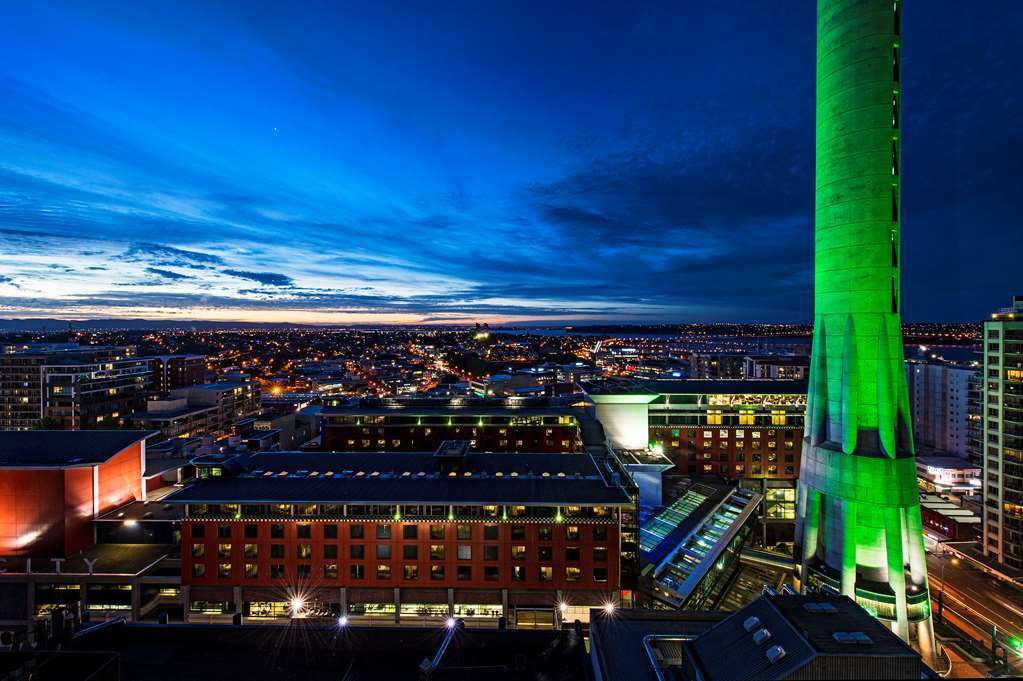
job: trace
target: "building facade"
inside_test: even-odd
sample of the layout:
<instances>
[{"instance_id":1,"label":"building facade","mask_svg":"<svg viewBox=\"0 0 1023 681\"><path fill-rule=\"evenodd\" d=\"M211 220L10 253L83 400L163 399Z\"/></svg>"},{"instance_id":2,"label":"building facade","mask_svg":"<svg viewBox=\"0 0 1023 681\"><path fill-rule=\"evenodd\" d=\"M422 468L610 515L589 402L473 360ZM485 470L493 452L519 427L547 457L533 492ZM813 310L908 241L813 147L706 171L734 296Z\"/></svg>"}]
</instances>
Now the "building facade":
<instances>
[{"instance_id":1,"label":"building facade","mask_svg":"<svg viewBox=\"0 0 1023 681\"><path fill-rule=\"evenodd\" d=\"M152 384L148 360L136 357L134 346L80 346L73 344L30 344L7 349L12 351L0 355L0 429L15 430L35 428L41 424L57 429L101 429L122 426L130 422L133 412L143 409Z\"/></svg>"},{"instance_id":2,"label":"building facade","mask_svg":"<svg viewBox=\"0 0 1023 681\"><path fill-rule=\"evenodd\" d=\"M92 519L129 501L144 499L145 441L146 433L137 431L100 431L81 433L37 431L5 432L0 437L0 556L7 558L43 557L66 557L93 544Z\"/></svg>"},{"instance_id":3,"label":"building facade","mask_svg":"<svg viewBox=\"0 0 1023 681\"><path fill-rule=\"evenodd\" d=\"M633 598L631 590L622 591L619 548L623 518L631 516L632 498L590 455L512 454L475 454L463 443L444 443L436 453L269 453L252 456L242 466L219 458L197 461L199 481L165 499L169 504L184 504L182 578L192 613L240 612L249 617L291 617L297 607L319 615L329 614L399 621L436 617L497 618L505 615L513 625L548 624L570 607L580 609Z\"/></svg>"},{"instance_id":4,"label":"building facade","mask_svg":"<svg viewBox=\"0 0 1023 681\"><path fill-rule=\"evenodd\" d=\"M982 456L984 492L983 554L1015 569L1023 569L1023 296L1016 296L1012 307L993 314L991 319L985 322L983 331L984 357L982 373L982 408L980 416L980 444Z\"/></svg>"},{"instance_id":5,"label":"building facade","mask_svg":"<svg viewBox=\"0 0 1023 681\"><path fill-rule=\"evenodd\" d=\"M173 390L203 383L206 370L206 357L199 355L161 355L148 358L153 374L153 381L152 386L154 395L162 396Z\"/></svg>"},{"instance_id":6,"label":"building facade","mask_svg":"<svg viewBox=\"0 0 1023 681\"><path fill-rule=\"evenodd\" d=\"M460 399L450 400L369 400L345 406L326 406L321 412L322 449L329 451L426 451L435 449L442 441L453 439L469 440L474 450L497 452L580 452L582 447L580 428L581 414L566 403L526 399L512 401Z\"/></svg>"},{"instance_id":7,"label":"building facade","mask_svg":"<svg viewBox=\"0 0 1023 681\"><path fill-rule=\"evenodd\" d=\"M906 361L906 371L914 434L917 444L966 458L969 454L969 440L968 405L970 380L977 371L972 368L941 363Z\"/></svg>"}]
</instances>

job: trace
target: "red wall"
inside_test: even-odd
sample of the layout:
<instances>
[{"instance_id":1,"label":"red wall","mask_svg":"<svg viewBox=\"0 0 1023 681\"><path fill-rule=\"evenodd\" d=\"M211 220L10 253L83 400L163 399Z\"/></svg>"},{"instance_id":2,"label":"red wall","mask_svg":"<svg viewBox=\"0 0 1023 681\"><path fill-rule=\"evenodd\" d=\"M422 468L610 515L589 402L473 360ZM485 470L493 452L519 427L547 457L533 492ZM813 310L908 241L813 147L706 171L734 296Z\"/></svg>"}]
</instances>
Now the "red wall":
<instances>
[{"instance_id":1,"label":"red wall","mask_svg":"<svg viewBox=\"0 0 1023 681\"><path fill-rule=\"evenodd\" d=\"M100 466L99 477L99 507L100 513L104 513L132 500L140 500L142 471L141 466L141 443L136 443L122 451Z\"/></svg>"},{"instance_id":2,"label":"red wall","mask_svg":"<svg viewBox=\"0 0 1023 681\"><path fill-rule=\"evenodd\" d=\"M38 469L0 469L0 555L12 556L61 557L73 554L93 544L92 516L93 512L93 467L88 466L60 470ZM135 443L99 466L100 513L104 513L139 497L141 474L141 443Z\"/></svg>"},{"instance_id":3,"label":"red wall","mask_svg":"<svg viewBox=\"0 0 1023 681\"><path fill-rule=\"evenodd\" d=\"M42 555L59 556L63 551L64 526L62 513L64 506L64 472L60 470L18 470L6 469L0 471L0 555L9 556Z\"/></svg>"},{"instance_id":4,"label":"red wall","mask_svg":"<svg viewBox=\"0 0 1023 681\"><path fill-rule=\"evenodd\" d=\"M471 527L471 540L458 540L456 532L457 521L375 523L371 521L338 522L338 539L325 539L323 526L333 522L311 520L311 539L297 539L297 520L257 520L230 522L201 521L206 536L193 538L193 522L182 522L182 584L210 585L281 586L282 580L270 578L271 563L285 564L285 583L298 585L297 564L311 565L310 583L320 586L438 588L605 590L614 591L619 589L617 524L601 524L607 531L607 540L594 540L593 523L580 523L578 540L566 539L566 528L574 525L570 519L546 526L552 528L551 541L540 541L538 524L523 524L526 539L512 539L513 521L498 523L498 539L484 540L484 522L460 523ZM430 560L430 544L444 544L446 557L441 561ZM337 562L338 579L324 579L323 562ZM419 569L418 580L403 579L403 565L415 563ZM392 545L391 560L376 559L377 543ZM445 564L445 580L430 579L430 564ZM553 582L539 581L540 564L554 566ZM350 580L349 566L353 564L365 565L365 579ZM297 545L301 543L312 544L312 559L297 559ZM580 580L570 582L565 580L565 569L568 565L581 567ZM391 525L391 540L376 540L377 524ZM445 540L430 540L430 524L445 526ZM457 560L457 545L472 545L472 560ZM365 559L351 560L349 547L353 544L365 545ZM402 546L418 545L418 559L404 561ZM391 578L383 581L376 578L377 564L391 565ZM418 540L403 540L404 525L418 525ZM457 580L458 565L472 565L472 580ZM607 547L607 561L597 563L592 560L594 546ZM245 579L244 563L259 564L258 579ZM192 562L205 562L207 575L199 579L192 576ZM499 578L495 581L484 580L484 566L499 566ZM338 545L338 558L325 561L323 549L325 544ZM608 568L607 582L593 582L593 567ZM579 547L581 560L570 562L566 560L565 546ZM538 546L551 546L553 560L541 562L538 557ZM525 545L526 560L512 560L512 545ZM218 566L220 562L233 564L230 578L218 578ZM513 565L525 565L526 580L512 581ZM276 560L270 557L271 544L283 544L285 557ZM364 539L350 539L349 525L363 525ZM484 560L484 546L498 546L498 560ZM271 524L284 524L284 539L271 539ZM258 559L245 559L244 544L257 544ZM192 544L205 544L205 557L197 560L192 557ZM230 558L218 558L218 544L231 544ZM256 525L258 538L244 538L245 524ZM230 527L231 538L218 538L218 526Z\"/></svg>"}]
</instances>

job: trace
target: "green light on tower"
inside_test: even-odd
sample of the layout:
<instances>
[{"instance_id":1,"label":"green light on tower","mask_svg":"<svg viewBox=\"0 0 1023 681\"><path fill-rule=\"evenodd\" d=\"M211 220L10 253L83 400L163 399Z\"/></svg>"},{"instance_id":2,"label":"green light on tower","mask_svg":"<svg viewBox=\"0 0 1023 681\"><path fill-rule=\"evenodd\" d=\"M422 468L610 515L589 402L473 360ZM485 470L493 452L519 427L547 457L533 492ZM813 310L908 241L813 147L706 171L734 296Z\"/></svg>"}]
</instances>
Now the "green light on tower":
<instances>
[{"instance_id":1,"label":"green light on tower","mask_svg":"<svg viewBox=\"0 0 1023 681\"><path fill-rule=\"evenodd\" d=\"M800 480L797 540L803 587L823 582L830 575L837 575L841 591L893 623L893 629L906 640L916 638L926 661L933 661L933 640L927 604L927 583L901 330L900 173L900 0L818 0L816 118L814 335ZM875 594L876 583L889 586ZM910 633L910 622L916 624L915 638Z\"/></svg>"}]
</instances>

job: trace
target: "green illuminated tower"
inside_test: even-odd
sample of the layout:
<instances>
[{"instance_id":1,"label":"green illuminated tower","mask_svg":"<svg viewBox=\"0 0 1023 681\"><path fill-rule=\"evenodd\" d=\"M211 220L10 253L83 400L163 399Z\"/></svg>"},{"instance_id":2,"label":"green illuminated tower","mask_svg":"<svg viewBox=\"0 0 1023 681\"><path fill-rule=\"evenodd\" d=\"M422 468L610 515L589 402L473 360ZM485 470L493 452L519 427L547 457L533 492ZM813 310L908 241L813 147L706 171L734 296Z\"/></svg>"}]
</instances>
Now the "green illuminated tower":
<instances>
[{"instance_id":1,"label":"green illuminated tower","mask_svg":"<svg viewBox=\"0 0 1023 681\"><path fill-rule=\"evenodd\" d=\"M902 638L911 640L910 623L926 660L930 660L933 648L926 570L900 320L900 0L818 0L816 84L815 326L807 416L800 476L797 533L802 585L832 585L887 621Z\"/></svg>"}]
</instances>

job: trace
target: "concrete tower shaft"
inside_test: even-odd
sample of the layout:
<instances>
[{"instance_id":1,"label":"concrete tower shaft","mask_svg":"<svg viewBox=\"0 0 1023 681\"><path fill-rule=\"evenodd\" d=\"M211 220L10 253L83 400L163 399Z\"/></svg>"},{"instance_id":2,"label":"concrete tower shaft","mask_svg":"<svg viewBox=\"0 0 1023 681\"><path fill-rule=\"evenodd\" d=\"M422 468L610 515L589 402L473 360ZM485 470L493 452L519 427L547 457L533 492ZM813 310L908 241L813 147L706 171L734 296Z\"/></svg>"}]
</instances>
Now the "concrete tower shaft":
<instances>
[{"instance_id":1,"label":"concrete tower shaft","mask_svg":"<svg viewBox=\"0 0 1023 681\"><path fill-rule=\"evenodd\" d=\"M815 329L800 484L797 535L803 585L830 584L892 624L895 631L909 641L909 623L915 622L922 653L931 662L933 646L907 384L904 373L900 309L900 0L818 0L817 40L815 254Z\"/></svg>"}]
</instances>

